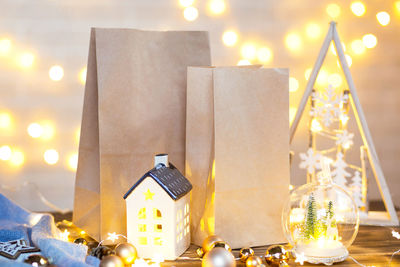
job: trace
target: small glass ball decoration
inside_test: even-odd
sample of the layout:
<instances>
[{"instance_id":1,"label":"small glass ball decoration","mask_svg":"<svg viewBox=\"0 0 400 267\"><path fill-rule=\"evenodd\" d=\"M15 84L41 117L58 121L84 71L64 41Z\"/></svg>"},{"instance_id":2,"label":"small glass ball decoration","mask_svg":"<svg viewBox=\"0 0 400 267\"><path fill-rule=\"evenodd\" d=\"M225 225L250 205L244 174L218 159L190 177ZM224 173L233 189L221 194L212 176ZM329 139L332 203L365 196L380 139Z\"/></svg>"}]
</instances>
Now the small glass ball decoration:
<instances>
[{"instance_id":1,"label":"small glass ball decoration","mask_svg":"<svg viewBox=\"0 0 400 267\"><path fill-rule=\"evenodd\" d=\"M115 252L117 256L119 256L126 266L134 263L137 258L137 251L135 247L132 244L125 242L121 243L119 243L115 248Z\"/></svg>"},{"instance_id":2,"label":"small glass ball decoration","mask_svg":"<svg viewBox=\"0 0 400 267\"><path fill-rule=\"evenodd\" d=\"M348 256L348 252L347 248L352 244L357 234L359 225L359 218L358 209L353 199L347 191L333 183L331 177L328 160L323 157L322 164L322 170L312 182L299 187L291 192L289 199L284 207L282 215L282 224L285 235L289 242L293 247L293 254L301 257L309 263L330 265L336 262L344 261Z\"/></svg>"},{"instance_id":3,"label":"small glass ball decoration","mask_svg":"<svg viewBox=\"0 0 400 267\"><path fill-rule=\"evenodd\" d=\"M206 253L211 250L214 246L214 243L220 241L224 241L219 236L215 235L211 235L204 239L204 240L202 244L202 248L204 252L205 253Z\"/></svg>"},{"instance_id":4,"label":"small glass ball decoration","mask_svg":"<svg viewBox=\"0 0 400 267\"><path fill-rule=\"evenodd\" d=\"M103 257L103 258L100 262L99 267L124 267L124 264L121 258L115 255L110 255Z\"/></svg>"},{"instance_id":5,"label":"small glass ball decoration","mask_svg":"<svg viewBox=\"0 0 400 267\"><path fill-rule=\"evenodd\" d=\"M289 260L290 256L289 252L281 245L272 245L267 248L264 258L265 257L266 263L272 266L279 266L282 264L287 264Z\"/></svg>"},{"instance_id":6,"label":"small glass ball decoration","mask_svg":"<svg viewBox=\"0 0 400 267\"><path fill-rule=\"evenodd\" d=\"M236 267L236 262L234 257L231 252L221 247L216 247L206 253L203 258L202 263L202 267Z\"/></svg>"},{"instance_id":7,"label":"small glass ball decoration","mask_svg":"<svg viewBox=\"0 0 400 267\"><path fill-rule=\"evenodd\" d=\"M246 261L245 264L246 262L246 267L258 267L262 266L262 259L260 257L256 256L249 256Z\"/></svg>"},{"instance_id":8,"label":"small glass ball decoration","mask_svg":"<svg viewBox=\"0 0 400 267\"><path fill-rule=\"evenodd\" d=\"M49 262L48 259L43 256L39 254L31 254L33 255L29 255L24 261L24 263L31 264L29 265L36 266L49 266Z\"/></svg>"},{"instance_id":9,"label":"small glass ball decoration","mask_svg":"<svg viewBox=\"0 0 400 267\"><path fill-rule=\"evenodd\" d=\"M101 260L102 258L106 256L114 254L113 253L113 252L109 247L105 246L99 246L97 247L92 249L90 253L90 255L98 258Z\"/></svg>"},{"instance_id":10,"label":"small glass ball decoration","mask_svg":"<svg viewBox=\"0 0 400 267\"><path fill-rule=\"evenodd\" d=\"M211 247L211 249L218 247L224 248L225 249L229 251L230 253L232 250L229 244L224 241L216 241L218 242L214 242Z\"/></svg>"},{"instance_id":11,"label":"small glass ball decoration","mask_svg":"<svg viewBox=\"0 0 400 267\"><path fill-rule=\"evenodd\" d=\"M248 257L253 256L254 254L254 250L251 248L243 248L241 249L240 249L239 253L239 257L241 261L245 263Z\"/></svg>"},{"instance_id":12,"label":"small glass ball decoration","mask_svg":"<svg viewBox=\"0 0 400 267\"><path fill-rule=\"evenodd\" d=\"M75 244L86 245L88 244L87 240L81 237L74 240L74 242Z\"/></svg>"}]
</instances>

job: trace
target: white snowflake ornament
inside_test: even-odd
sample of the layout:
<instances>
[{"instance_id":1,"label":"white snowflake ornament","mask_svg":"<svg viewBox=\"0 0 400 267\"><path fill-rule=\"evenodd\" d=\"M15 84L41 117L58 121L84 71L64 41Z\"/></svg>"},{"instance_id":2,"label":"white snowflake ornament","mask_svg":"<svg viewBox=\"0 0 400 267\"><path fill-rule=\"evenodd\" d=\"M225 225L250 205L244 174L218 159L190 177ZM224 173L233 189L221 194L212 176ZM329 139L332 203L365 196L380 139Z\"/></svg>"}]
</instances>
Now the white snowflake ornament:
<instances>
[{"instance_id":1,"label":"white snowflake ornament","mask_svg":"<svg viewBox=\"0 0 400 267\"><path fill-rule=\"evenodd\" d=\"M336 134L336 139L337 137L336 144L336 145L340 145L347 149L348 148L352 145L353 145L353 140L354 134L347 131L348 130L343 130L343 131Z\"/></svg>"},{"instance_id":2,"label":"white snowflake ornament","mask_svg":"<svg viewBox=\"0 0 400 267\"><path fill-rule=\"evenodd\" d=\"M400 233L396 231L392 230L392 236L398 239L400 239Z\"/></svg>"},{"instance_id":3,"label":"white snowflake ornament","mask_svg":"<svg viewBox=\"0 0 400 267\"><path fill-rule=\"evenodd\" d=\"M313 173L315 169L321 169L320 160L322 156L311 148L309 148L306 153L300 153L300 157L302 161L299 165L299 167L303 169L307 169L308 174L309 173Z\"/></svg>"}]
</instances>

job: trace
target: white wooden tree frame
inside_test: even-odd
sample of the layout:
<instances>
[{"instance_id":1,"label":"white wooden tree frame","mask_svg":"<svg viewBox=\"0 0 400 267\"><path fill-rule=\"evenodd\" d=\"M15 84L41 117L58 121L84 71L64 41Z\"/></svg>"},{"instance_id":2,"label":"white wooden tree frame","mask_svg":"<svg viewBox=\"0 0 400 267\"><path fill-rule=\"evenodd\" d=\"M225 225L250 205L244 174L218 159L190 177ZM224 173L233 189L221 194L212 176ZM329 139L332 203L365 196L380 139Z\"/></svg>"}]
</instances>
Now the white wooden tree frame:
<instances>
[{"instance_id":1,"label":"white wooden tree frame","mask_svg":"<svg viewBox=\"0 0 400 267\"><path fill-rule=\"evenodd\" d=\"M399 222L391 197L383 172L381 168L365 116L363 112L349 68L339 36L336 27L336 22L331 22L329 30L326 36L306 86L305 92L301 100L290 130L290 141L291 143L294 136L302 115L314 86L317 77L328 51L331 41L333 42L350 91L350 101L361 136L364 145L367 149L368 158L371 164L373 172L383 200L387 212L377 212L372 211L368 212L368 217L361 219L360 223L367 225L394 226L398 226Z\"/></svg>"}]
</instances>

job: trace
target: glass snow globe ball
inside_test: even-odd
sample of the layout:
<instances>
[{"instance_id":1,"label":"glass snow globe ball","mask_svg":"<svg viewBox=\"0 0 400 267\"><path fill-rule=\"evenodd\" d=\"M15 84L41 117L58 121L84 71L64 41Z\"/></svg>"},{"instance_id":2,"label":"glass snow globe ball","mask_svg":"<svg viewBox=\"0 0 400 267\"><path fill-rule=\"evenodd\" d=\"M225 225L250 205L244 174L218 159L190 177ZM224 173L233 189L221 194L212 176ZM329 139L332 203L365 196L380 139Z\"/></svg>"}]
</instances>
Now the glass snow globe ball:
<instances>
[{"instance_id":1,"label":"glass snow globe ball","mask_svg":"<svg viewBox=\"0 0 400 267\"><path fill-rule=\"evenodd\" d=\"M342 188L331 182L330 172L322 171L317 175L317 180L299 187L292 192L284 208L282 216L282 223L286 237L292 246L296 256L301 256L310 263L331 265L336 262L344 261L348 256L348 252L347 248L351 245L357 235L359 224L359 219L358 208L350 195Z\"/></svg>"}]
</instances>

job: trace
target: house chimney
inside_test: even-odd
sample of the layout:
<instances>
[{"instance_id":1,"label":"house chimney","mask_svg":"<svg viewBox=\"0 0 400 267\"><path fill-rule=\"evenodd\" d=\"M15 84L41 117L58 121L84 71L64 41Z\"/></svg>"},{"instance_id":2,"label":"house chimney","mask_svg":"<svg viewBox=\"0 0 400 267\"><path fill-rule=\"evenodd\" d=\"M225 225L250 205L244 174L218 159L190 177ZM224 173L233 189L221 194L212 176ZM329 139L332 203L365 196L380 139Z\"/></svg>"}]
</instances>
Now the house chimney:
<instances>
[{"instance_id":1,"label":"house chimney","mask_svg":"<svg viewBox=\"0 0 400 267\"><path fill-rule=\"evenodd\" d=\"M156 156L155 154L154 162L154 166L156 166L160 163L164 164L167 167L169 167L168 156L168 154L157 154Z\"/></svg>"}]
</instances>

